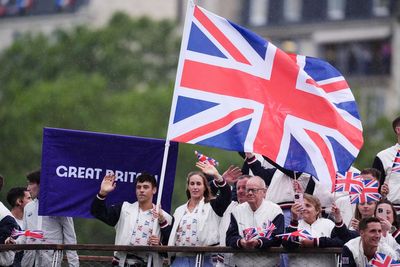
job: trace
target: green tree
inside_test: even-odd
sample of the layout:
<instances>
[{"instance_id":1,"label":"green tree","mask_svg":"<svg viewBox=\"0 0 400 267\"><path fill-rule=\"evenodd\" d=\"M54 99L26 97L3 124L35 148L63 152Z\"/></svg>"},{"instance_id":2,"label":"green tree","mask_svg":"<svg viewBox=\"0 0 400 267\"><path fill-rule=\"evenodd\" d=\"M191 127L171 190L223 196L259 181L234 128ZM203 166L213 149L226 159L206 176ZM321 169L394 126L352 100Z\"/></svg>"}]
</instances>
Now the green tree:
<instances>
[{"instance_id":1,"label":"green tree","mask_svg":"<svg viewBox=\"0 0 400 267\"><path fill-rule=\"evenodd\" d=\"M55 80L58 76L72 73L99 74L105 78L108 89L126 89L141 86L158 85L166 85L173 77L176 67L179 39L175 32L175 24L169 21L153 21L147 18L133 19L122 13L116 13L105 28L93 29L83 26L79 26L70 31L58 30L50 36L26 34L21 37L8 49L2 53L0 60L8 64L0 69L0 82L3 93L18 93L18 91L8 89L12 83L18 83L25 91L33 84L41 80Z\"/></svg>"}]
</instances>

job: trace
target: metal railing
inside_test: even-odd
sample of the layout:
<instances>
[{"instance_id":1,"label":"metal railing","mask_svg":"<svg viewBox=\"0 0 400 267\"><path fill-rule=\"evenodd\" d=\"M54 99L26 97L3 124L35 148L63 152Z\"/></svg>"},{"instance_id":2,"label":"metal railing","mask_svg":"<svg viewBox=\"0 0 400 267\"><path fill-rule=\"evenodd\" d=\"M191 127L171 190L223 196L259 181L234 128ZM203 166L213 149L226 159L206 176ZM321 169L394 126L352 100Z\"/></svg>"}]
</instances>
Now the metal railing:
<instances>
[{"instance_id":1,"label":"metal railing","mask_svg":"<svg viewBox=\"0 0 400 267\"><path fill-rule=\"evenodd\" d=\"M129 253L146 252L156 252L161 253L176 252L187 253L193 255L195 253L199 263L195 266L202 266L202 260L205 254L212 253L216 254L217 253L262 253L266 255L273 254L290 254L294 253L309 254L329 254L337 256L341 253L342 248L309 248L287 249L280 247L274 247L262 250L256 249L242 249L238 250L227 247L212 246L200 247L165 246L122 246L103 244L77 244L73 245L69 244L12 244L7 245L0 245L0 251L5 251L12 250L16 251L25 250L54 250L55 252L53 258L54 265L61 260L60 257L62 251L69 250L82 251L105 252L121 251ZM99 256L79 255L80 261L95 262L101 262L106 263L109 267L112 257L110 256Z\"/></svg>"}]
</instances>

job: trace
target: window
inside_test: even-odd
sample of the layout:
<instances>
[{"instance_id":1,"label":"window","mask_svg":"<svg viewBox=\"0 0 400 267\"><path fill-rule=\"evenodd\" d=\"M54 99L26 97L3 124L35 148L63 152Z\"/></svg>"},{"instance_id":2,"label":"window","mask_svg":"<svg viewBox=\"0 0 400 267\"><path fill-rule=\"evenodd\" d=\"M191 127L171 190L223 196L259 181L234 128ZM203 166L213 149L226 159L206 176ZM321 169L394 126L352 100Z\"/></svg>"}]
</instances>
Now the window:
<instances>
[{"instance_id":1,"label":"window","mask_svg":"<svg viewBox=\"0 0 400 267\"><path fill-rule=\"evenodd\" d=\"M323 47L323 57L327 59L330 63L341 71L345 75L365 76L372 75L389 75L391 71L392 49L390 39L383 40L374 40L357 42L326 44Z\"/></svg>"},{"instance_id":2,"label":"window","mask_svg":"<svg viewBox=\"0 0 400 267\"><path fill-rule=\"evenodd\" d=\"M268 0L252 0L250 3L250 14L249 19L250 25L255 26L259 26L267 24L268 10Z\"/></svg>"},{"instance_id":3,"label":"window","mask_svg":"<svg viewBox=\"0 0 400 267\"><path fill-rule=\"evenodd\" d=\"M388 16L389 14L389 0L373 0L373 14L376 16Z\"/></svg>"},{"instance_id":4,"label":"window","mask_svg":"<svg viewBox=\"0 0 400 267\"><path fill-rule=\"evenodd\" d=\"M327 17L332 20L339 20L344 18L345 4L345 0L328 0L327 3Z\"/></svg>"},{"instance_id":5,"label":"window","mask_svg":"<svg viewBox=\"0 0 400 267\"><path fill-rule=\"evenodd\" d=\"M300 0L285 0L284 2L283 13L285 20L291 22L295 22L300 20L301 8L302 1Z\"/></svg>"}]
</instances>

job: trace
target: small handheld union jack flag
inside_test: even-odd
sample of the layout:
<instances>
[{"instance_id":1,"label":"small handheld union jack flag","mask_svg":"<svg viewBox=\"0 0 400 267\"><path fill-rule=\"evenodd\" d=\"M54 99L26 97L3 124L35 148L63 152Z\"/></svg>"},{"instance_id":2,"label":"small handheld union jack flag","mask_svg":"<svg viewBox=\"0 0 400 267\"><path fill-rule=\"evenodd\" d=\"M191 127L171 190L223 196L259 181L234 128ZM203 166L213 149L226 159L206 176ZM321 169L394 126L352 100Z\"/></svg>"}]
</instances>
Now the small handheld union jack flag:
<instances>
[{"instance_id":1,"label":"small handheld union jack flag","mask_svg":"<svg viewBox=\"0 0 400 267\"><path fill-rule=\"evenodd\" d=\"M14 229L11 234L11 237L15 239L19 237L20 236L25 236L30 238L39 239L43 239L44 237L43 231L39 230L28 230L22 231Z\"/></svg>"},{"instance_id":2,"label":"small handheld union jack flag","mask_svg":"<svg viewBox=\"0 0 400 267\"><path fill-rule=\"evenodd\" d=\"M244 229L243 232L244 239L247 241L252 239L256 237L257 235L257 229L254 227L251 227Z\"/></svg>"},{"instance_id":3,"label":"small handheld union jack flag","mask_svg":"<svg viewBox=\"0 0 400 267\"><path fill-rule=\"evenodd\" d=\"M268 220L264 227L250 227L243 230L243 234L244 238L246 241L257 238L264 237L268 239L271 239L271 236L276 227L272 222Z\"/></svg>"},{"instance_id":4,"label":"small handheld union jack flag","mask_svg":"<svg viewBox=\"0 0 400 267\"><path fill-rule=\"evenodd\" d=\"M270 239L273 232L276 228L276 227L272 222L268 220L265 226L263 234L264 234L266 238Z\"/></svg>"},{"instance_id":5,"label":"small handheld union jack flag","mask_svg":"<svg viewBox=\"0 0 400 267\"><path fill-rule=\"evenodd\" d=\"M400 261L395 260L393 259L389 256L382 253L376 253L374 257L371 262L372 266L379 267L391 267L400 266Z\"/></svg>"},{"instance_id":6,"label":"small handheld union jack flag","mask_svg":"<svg viewBox=\"0 0 400 267\"><path fill-rule=\"evenodd\" d=\"M399 173L400 173L400 149L398 150L393 162L392 168L392 172Z\"/></svg>"},{"instance_id":7,"label":"small handheld union jack flag","mask_svg":"<svg viewBox=\"0 0 400 267\"><path fill-rule=\"evenodd\" d=\"M335 188L335 192L348 192L351 194L361 194L363 187L363 182L362 178L359 173L347 172L343 175L339 173L337 173L336 177Z\"/></svg>"},{"instance_id":8,"label":"small handheld union jack flag","mask_svg":"<svg viewBox=\"0 0 400 267\"><path fill-rule=\"evenodd\" d=\"M309 232L305 230L299 230L289 233L282 234L278 235L275 236L280 237L284 240L288 240L290 238L299 237L303 237L301 238L312 240L313 238Z\"/></svg>"},{"instance_id":9,"label":"small handheld union jack flag","mask_svg":"<svg viewBox=\"0 0 400 267\"><path fill-rule=\"evenodd\" d=\"M374 201L379 201L381 197L381 196L378 192L379 182L376 180L370 179L372 180L363 180L364 186L362 191L361 194L350 194L350 202L353 204L360 203L364 203Z\"/></svg>"},{"instance_id":10,"label":"small handheld union jack flag","mask_svg":"<svg viewBox=\"0 0 400 267\"><path fill-rule=\"evenodd\" d=\"M199 161L203 162L207 161L208 162L212 165L214 166L218 166L219 164L217 160L216 162L216 160L201 153L197 151L195 151L195 155L196 155Z\"/></svg>"}]
</instances>

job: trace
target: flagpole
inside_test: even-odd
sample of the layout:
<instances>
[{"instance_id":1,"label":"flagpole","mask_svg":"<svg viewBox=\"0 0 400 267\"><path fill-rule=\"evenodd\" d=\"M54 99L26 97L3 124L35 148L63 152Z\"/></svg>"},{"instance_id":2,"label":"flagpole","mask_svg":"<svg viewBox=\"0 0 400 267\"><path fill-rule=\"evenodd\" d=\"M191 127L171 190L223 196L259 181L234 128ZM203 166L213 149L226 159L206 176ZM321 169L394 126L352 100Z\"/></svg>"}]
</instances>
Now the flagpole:
<instances>
[{"instance_id":1,"label":"flagpole","mask_svg":"<svg viewBox=\"0 0 400 267\"><path fill-rule=\"evenodd\" d=\"M179 89L180 83L181 75L183 67L183 53L187 44L188 40L186 32L188 31L189 26L189 21L193 13L192 9L193 10L195 6L193 0L187 0L187 8L185 17L185 21L183 29L183 34L182 36L180 53L177 70L177 73L175 81L174 92L171 107L175 107L177 102L177 96L176 91L178 87ZM173 121L175 114L175 110L171 108L167 133L167 137L166 139L163 160L160 177L158 189L157 199L156 206L156 211L159 212L160 205L162 197L165 175L167 163L170 144L171 135L169 126ZM150 253L148 260L147 267L151 267L152 261L152 256ZM153 233L155 233L157 225L155 222L153 225Z\"/></svg>"},{"instance_id":2,"label":"flagpole","mask_svg":"<svg viewBox=\"0 0 400 267\"><path fill-rule=\"evenodd\" d=\"M165 147L164 152L162 165L161 170L160 178L158 187L157 202L156 201L157 208L156 206L158 212L158 207L161 203L161 201L163 190L164 183L165 177L166 168L167 164L169 151L170 145L170 140L167 139L165 143ZM154 228L153 230L155 230Z\"/></svg>"},{"instance_id":3,"label":"flagpole","mask_svg":"<svg viewBox=\"0 0 400 267\"><path fill-rule=\"evenodd\" d=\"M171 142L167 139L166 139L162 164L161 171L158 188L157 199L156 206L156 210L157 214L160 211L161 201L163 191L164 181L166 169L168 158L170 143ZM152 255L151 253L148 257L147 267L151 267L152 265ZM153 233L155 233L157 228L158 220L154 220L156 221L153 224L152 234Z\"/></svg>"},{"instance_id":4,"label":"flagpole","mask_svg":"<svg viewBox=\"0 0 400 267\"><path fill-rule=\"evenodd\" d=\"M170 129L168 126L167 136L165 144L165 148L164 152L162 165L159 183L158 189L157 202L157 210L161 201L163 190L166 169L170 144ZM184 37L187 30L189 17L188 15L190 11L195 6L192 0L188 0L187 7L185 22L184 24L183 35L181 43L181 55L184 50L183 48L187 42L187 41ZM175 82L175 92L177 87L179 87L180 79L179 75L182 71L182 67L183 63L181 57L179 58L178 69L177 74ZM173 120L175 113L173 109L171 109L169 121L169 126ZM173 107L176 105L177 99L176 93L174 93L171 107ZM153 232L155 232L155 225L153 225Z\"/></svg>"},{"instance_id":5,"label":"flagpole","mask_svg":"<svg viewBox=\"0 0 400 267\"><path fill-rule=\"evenodd\" d=\"M173 121L175 115L175 111L171 108L168 127L164 153L159 184L158 189L157 204L158 206L161 202L163 188L166 168L171 137L170 129L169 125L171 125ZM186 16L183 31L183 36L181 42L181 50L180 55L182 55L184 50L183 47L186 47L187 39L185 34L187 30L189 22L189 17L188 15L195 5L193 0L188 0L187 7ZM171 107L176 106L177 96L175 92L179 86L181 76L179 75L182 71L183 65L183 61L181 56L180 56L178 64L177 74L175 82L173 98Z\"/></svg>"}]
</instances>

